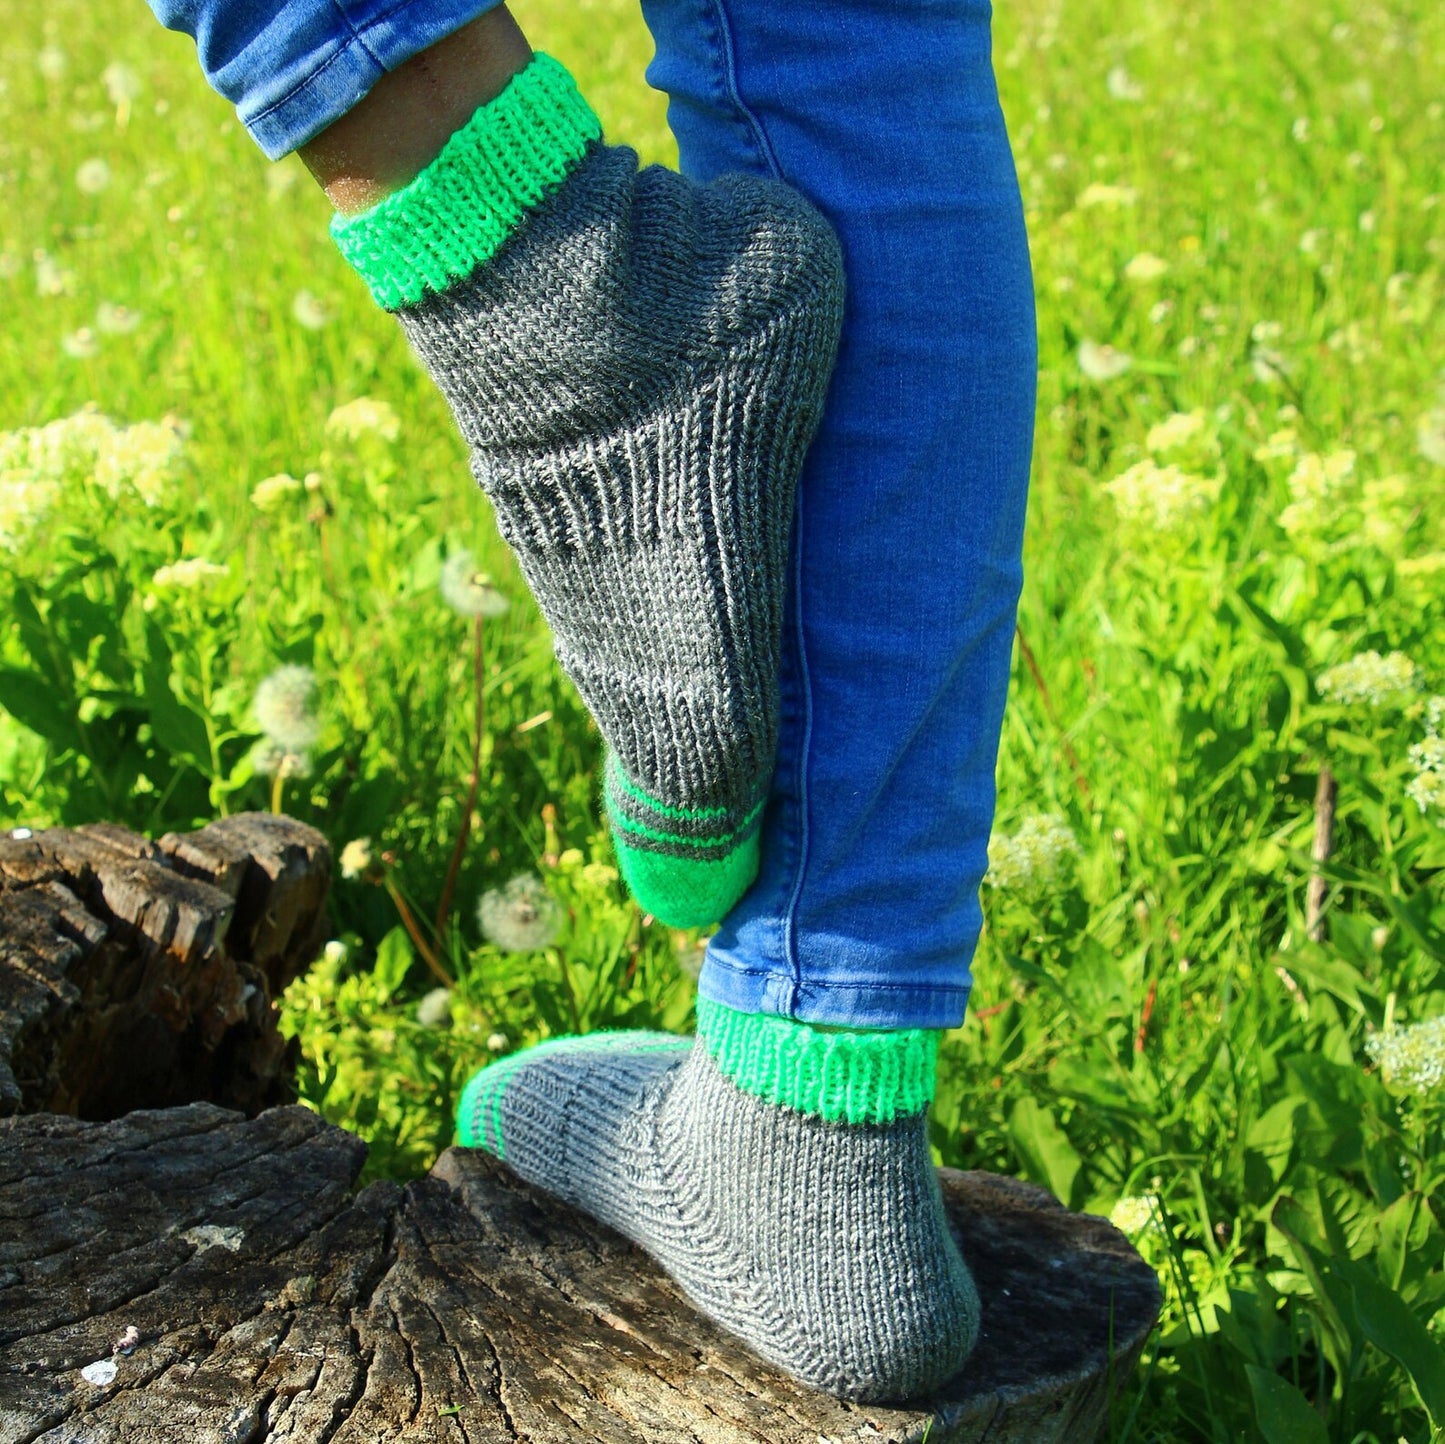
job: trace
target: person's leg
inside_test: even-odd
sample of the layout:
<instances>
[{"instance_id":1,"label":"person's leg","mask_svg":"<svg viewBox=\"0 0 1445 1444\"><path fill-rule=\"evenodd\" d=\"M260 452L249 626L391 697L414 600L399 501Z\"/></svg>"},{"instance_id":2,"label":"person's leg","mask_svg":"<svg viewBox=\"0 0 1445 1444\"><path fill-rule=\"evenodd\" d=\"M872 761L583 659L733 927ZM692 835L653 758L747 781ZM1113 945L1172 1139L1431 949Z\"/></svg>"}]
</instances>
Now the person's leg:
<instances>
[{"instance_id":1,"label":"person's leg","mask_svg":"<svg viewBox=\"0 0 1445 1444\"><path fill-rule=\"evenodd\" d=\"M843 279L835 237L798 193L768 178L732 176L701 187L657 166L639 173L633 151L602 146L598 121L561 65L532 51L504 11L492 11L412 54L392 35L389 74L373 65L364 99L324 78L360 67L377 28L397 29L405 12L435 20L441 0L410 0L337 50L338 7L302 0L243 3L153 0L162 19L191 28L213 81L225 83L258 140L272 150L301 139L303 157L341 210L331 232L378 302L393 311L452 408L500 524L551 627L560 663L577 686L608 746L602 791L622 875L643 907L675 927L716 921L752 881L778 730L778 667L789 530L798 470L819 418L840 324Z\"/></svg>"},{"instance_id":2,"label":"person's leg","mask_svg":"<svg viewBox=\"0 0 1445 1444\"><path fill-rule=\"evenodd\" d=\"M690 1049L654 1034L557 1041L483 1071L469 1086L458 1117L463 1139L502 1155L526 1176L610 1222L654 1252L705 1310L799 1377L851 1398L904 1398L939 1384L962 1366L978 1328L978 1299L944 1220L925 1130L939 1030L963 1019L993 804L993 768L1008 675L1030 449L1036 364L1031 283L1020 199L993 83L987 1L840 0L823 8L790 0L643 0L659 51L649 77L668 93L684 171L703 184L730 170L776 176L797 186L828 214L843 241L850 290L839 362L800 491L786 627L782 745L763 837L762 874L714 938L701 981L697 1043Z\"/></svg>"}]
</instances>

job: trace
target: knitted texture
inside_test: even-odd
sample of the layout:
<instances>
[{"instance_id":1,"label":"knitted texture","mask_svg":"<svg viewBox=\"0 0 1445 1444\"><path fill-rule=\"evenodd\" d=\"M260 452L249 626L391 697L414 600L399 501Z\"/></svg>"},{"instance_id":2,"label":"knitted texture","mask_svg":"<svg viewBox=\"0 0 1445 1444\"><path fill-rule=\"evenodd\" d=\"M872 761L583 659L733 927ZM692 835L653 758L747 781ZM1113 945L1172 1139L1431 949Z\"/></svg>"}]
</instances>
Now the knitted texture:
<instances>
[{"instance_id":1,"label":"knitted texture","mask_svg":"<svg viewBox=\"0 0 1445 1444\"><path fill-rule=\"evenodd\" d=\"M948 1230L922 1112L900 1114L889 1124L842 1124L766 1102L725 1078L706 1047L662 1034L626 1033L556 1041L506 1059L477 1075L464 1094L459 1117L460 1140L500 1155L524 1178L612 1226L652 1254L702 1311L743 1339L764 1358L815 1387L858 1401L903 1400L934 1389L959 1372L978 1334L979 1302L971 1277Z\"/></svg>"},{"instance_id":2,"label":"knitted texture","mask_svg":"<svg viewBox=\"0 0 1445 1444\"><path fill-rule=\"evenodd\" d=\"M780 1016L746 1013L700 997L697 1004L698 1034L724 1076L744 1091L772 1103L818 1116L830 1122L887 1123L902 1115L925 1112L934 1095L939 1034L934 1030L863 1031L821 1029Z\"/></svg>"},{"instance_id":3,"label":"knitted texture","mask_svg":"<svg viewBox=\"0 0 1445 1444\"><path fill-rule=\"evenodd\" d=\"M538 53L495 99L480 108L418 177L361 216L334 218L330 230L343 255L360 273L378 304L391 309L420 300L426 290L440 291L494 255L530 208L566 178L601 134L600 123L566 70L549 56Z\"/></svg>"},{"instance_id":4,"label":"knitted texture","mask_svg":"<svg viewBox=\"0 0 1445 1444\"><path fill-rule=\"evenodd\" d=\"M398 311L415 351L447 397L472 454L473 468L554 634L557 657L595 718L606 744L605 807L623 874L643 908L675 927L703 924L721 917L757 874L759 826L777 744L779 655L789 534L797 476L820 415L841 324L842 276L838 245L827 223L795 192L773 181L732 174L702 187L658 166L639 171L632 151L595 146L564 182L530 209L501 249L463 278ZM437 209L427 221L445 231L448 217Z\"/></svg>"}]
</instances>

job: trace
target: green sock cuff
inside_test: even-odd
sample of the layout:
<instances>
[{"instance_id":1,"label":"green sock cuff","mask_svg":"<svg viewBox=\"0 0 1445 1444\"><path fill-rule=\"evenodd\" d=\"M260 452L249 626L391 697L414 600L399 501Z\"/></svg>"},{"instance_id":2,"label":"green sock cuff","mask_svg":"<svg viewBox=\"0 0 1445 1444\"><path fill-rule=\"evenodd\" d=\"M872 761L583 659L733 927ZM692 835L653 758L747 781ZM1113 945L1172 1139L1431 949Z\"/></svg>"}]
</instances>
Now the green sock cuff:
<instances>
[{"instance_id":1,"label":"green sock cuff","mask_svg":"<svg viewBox=\"0 0 1445 1444\"><path fill-rule=\"evenodd\" d=\"M479 108L414 180L359 216L334 218L329 229L341 252L363 278L378 304L390 310L415 303L429 290L439 293L497 253L526 213L567 178L601 134L601 125L567 70L552 57L538 52L497 97Z\"/></svg>"},{"instance_id":2,"label":"green sock cuff","mask_svg":"<svg viewBox=\"0 0 1445 1444\"><path fill-rule=\"evenodd\" d=\"M939 1031L930 1029L860 1031L824 1029L775 1015L740 1012L708 999L697 999L698 1032L720 1071L740 1089L772 1103L833 1122L881 1124L925 1111L934 1097Z\"/></svg>"}]
</instances>

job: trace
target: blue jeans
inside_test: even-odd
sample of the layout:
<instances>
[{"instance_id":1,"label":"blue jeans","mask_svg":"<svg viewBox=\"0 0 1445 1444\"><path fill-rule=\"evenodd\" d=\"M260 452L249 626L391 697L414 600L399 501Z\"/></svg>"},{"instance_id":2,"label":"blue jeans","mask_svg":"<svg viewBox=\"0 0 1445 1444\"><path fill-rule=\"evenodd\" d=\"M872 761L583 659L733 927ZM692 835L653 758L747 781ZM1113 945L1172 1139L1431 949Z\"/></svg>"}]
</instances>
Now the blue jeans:
<instances>
[{"instance_id":1,"label":"blue jeans","mask_svg":"<svg viewBox=\"0 0 1445 1444\"><path fill-rule=\"evenodd\" d=\"M981 915L978 898L994 807L994 769L1009 673L1033 424L1036 354L1032 284L1019 191L992 75L989 0L641 0L658 50L647 79L667 94L683 172L702 182L732 169L776 175L808 195L833 222L844 246L849 291L842 343L826 411L800 481L783 649L781 747L764 829L762 873L712 939L698 986L724 1005L838 1025L952 1027L963 1021ZM338 117L385 71L489 6L475 1L151 0L162 21L196 34L203 64L269 155L292 149Z\"/></svg>"}]
</instances>

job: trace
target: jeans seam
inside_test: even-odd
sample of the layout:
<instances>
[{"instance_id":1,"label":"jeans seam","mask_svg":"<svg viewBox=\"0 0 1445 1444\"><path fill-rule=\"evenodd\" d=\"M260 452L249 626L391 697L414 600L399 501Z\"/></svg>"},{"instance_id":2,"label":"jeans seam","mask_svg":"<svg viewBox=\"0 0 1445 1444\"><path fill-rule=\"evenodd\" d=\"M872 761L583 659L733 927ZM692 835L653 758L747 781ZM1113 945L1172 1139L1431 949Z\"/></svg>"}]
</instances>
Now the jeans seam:
<instances>
[{"instance_id":1,"label":"jeans seam","mask_svg":"<svg viewBox=\"0 0 1445 1444\"><path fill-rule=\"evenodd\" d=\"M723 0L709 0L715 25L721 39L716 51L721 62L724 87L729 101L750 132L760 160L775 179L784 179L781 167L761 121L742 99L737 83L735 51L731 26L728 20Z\"/></svg>"}]
</instances>

